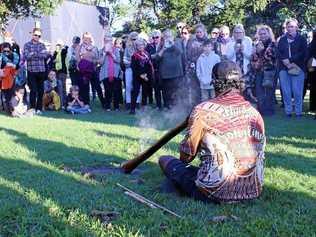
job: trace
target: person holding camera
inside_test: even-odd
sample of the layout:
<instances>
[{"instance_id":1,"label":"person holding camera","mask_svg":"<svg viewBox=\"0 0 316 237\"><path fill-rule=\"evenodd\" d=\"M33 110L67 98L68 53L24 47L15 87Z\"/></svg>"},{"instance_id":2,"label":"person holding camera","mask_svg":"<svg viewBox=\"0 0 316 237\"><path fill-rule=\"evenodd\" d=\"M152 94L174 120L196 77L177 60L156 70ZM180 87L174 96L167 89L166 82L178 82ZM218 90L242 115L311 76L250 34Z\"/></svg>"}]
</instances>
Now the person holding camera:
<instances>
[{"instance_id":1,"label":"person holding camera","mask_svg":"<svg viewBox=\"0 0 316 237\"><path fill-rule=\"evenodd\" d=\"M277 77L276 54L276 46L273 33L270 27L265 25L258 26L256 35L258 40L255 44L254 52L252 56L250 61L251 61L248 73L246 75L246 97L252 102L256 103L258 111L263 115L274 115L275 97L275 90Z\"/></svg>"},{"instance_id":2,"label":"person holding camera","mask_svg":"<svg viewBox=\"0 0 316 237\"><path fill-rule=\"evenodd\" d=\"M243 75L245 75L248 71L248 67L253 50L252 42L251 38L245 36L245 32L244 28L242 24L237 24L234 29L233 32L233 39L227 46L227 52L226 50L227 59L232 61L236 63L240 68Z\"/></svg>"},{"instance_id":3,"label":"person holding camera","mask_svg":"<svg viewBox=\"0 0 316 237\"><path fill-rule=\"evenodd\" d=\"M183 78L185 74L185 67L184 56L182 52L175 46L174 39L173 35L170 29L166 29L163 34L164 42L163 47L158 54L159 70L160 80L161 78L163 100L167 109L169 109L179 103L178 97L181 95L184 88L181 88L183 84Z\"/></svg>"}]
</instances>

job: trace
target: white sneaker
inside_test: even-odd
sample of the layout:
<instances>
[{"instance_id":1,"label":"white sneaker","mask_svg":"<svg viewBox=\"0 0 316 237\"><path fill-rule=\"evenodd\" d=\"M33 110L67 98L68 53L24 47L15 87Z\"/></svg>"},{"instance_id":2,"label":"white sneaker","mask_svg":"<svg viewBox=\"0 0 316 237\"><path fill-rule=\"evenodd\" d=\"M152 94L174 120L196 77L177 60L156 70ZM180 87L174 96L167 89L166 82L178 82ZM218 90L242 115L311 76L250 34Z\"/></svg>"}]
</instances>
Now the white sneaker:
<instances>
[{"instance_id":1,"label":"white sneaker","mask_svg":"<svg viewBox=\"0 0 316 237\"><path fill-rule=\"evenodd\" d=\"M38 115L42 115L42 111L41 110L37 110L36 113Z\"/></svg>"}]
</instances>

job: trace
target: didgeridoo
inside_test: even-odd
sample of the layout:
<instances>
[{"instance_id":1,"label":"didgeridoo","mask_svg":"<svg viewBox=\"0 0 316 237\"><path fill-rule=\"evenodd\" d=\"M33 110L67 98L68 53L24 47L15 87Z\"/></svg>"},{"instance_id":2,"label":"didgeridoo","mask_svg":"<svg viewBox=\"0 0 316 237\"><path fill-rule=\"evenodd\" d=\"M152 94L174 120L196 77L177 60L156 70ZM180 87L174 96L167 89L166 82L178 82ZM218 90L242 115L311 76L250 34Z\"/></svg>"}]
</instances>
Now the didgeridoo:
<instances>
[{"instance_id":1,"label":"didgeridoo","mask_svg":"<svg viewBox=\"0 0 316 237\"><path fill-rule=\"evenodd\" d=\"M121 167L125 173L130 173L140 164L146 160L150 157L164 145L186 128L188 125L188 118L186 118L183 122L179 124L174 128L170 130L154 144L146 150L133 159L127 161L121 164Z\"/></svg>"}]
</instances>

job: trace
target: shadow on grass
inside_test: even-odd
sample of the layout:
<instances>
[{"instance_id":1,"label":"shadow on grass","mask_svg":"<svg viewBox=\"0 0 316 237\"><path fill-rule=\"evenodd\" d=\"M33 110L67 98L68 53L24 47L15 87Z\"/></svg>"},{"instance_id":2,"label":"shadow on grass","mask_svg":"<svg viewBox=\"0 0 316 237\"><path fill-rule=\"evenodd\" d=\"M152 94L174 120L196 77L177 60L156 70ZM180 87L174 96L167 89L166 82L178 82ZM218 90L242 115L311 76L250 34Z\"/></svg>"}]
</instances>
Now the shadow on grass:
<instances>
[{"instance_id":1,"label":"shadow on grass","mask_svg":"<svg viewBox=\"0 0 316 237\"><path fill-rule=\"evenodd\" d=\"M79 177L72 173L66 173L61 170L54 169L49 165L58 166L66 165L71 168L75 167L103 165L108 165L119 164L125 160L116 156L99 153L91 152L85 149L70 147L62 143L33 138L23 133L10 129L0 128L0 130L14 137L13 140L17 143L36 153L34 158L24 160L12 158L0 157L0 182L1 178L14 185L22 186L26 193L33 192L44 200L50 200L57 205L64 214L64 219L67 220L69 213L74 211L78 211L80 216L89 216L92 209L102 209L104 202L114 205L108 197L118 191L114 184L105 189L102 184L89 181ZM12 225L25 225L15 228L18 233L26 236L35 235L38 227L40 230L40 234L56 230L51 236L58 235L58 230L63 230L62 235L69 233L80 233L84 236L85 228L73 227L63 221L50 215L49 207L42 206L39 204L31 203L22 195L0 185L0 194L3 193L0 197L0 202L6 198L9 203L5 203L1 206L0 217L5 216L6 221L0 224L0 233L9 233L12 229ZM107 176L104 180L119 179L130 179L131 176L120 174ZM18 205L19 212L14 214L15 205ZM154 165L147 161L146 168L151 167ZM35 221L31 223L27 223L31 220ZM24 199L20 202L14 200L19 200ZM25 233L18 231L28 231ZM45 221L41 221L43 217Z\"/></svg>"},{"instance_id":2,"label":"shadow on grass","mask_svg":"<svg viewBox=\"0 0 316 237\"><path fill-rule=\"evenodd\" d=\"M126 135L118 134L99 130L95 129L93 130L98 136L103 137L103 136L111 138L112 140L115 139L123 140L126 139L133 142L140 142L141 138L137 138ZM160 136L161 137L155 138L157 137L151 139L150 137L146 138L148 141L146 145L148 148L160 139L165 133ZM178 149L179 145L179 143L173 141L170 141L164 145L168 144L169 147L175 148L175 150Z\"/></svg>"},{"instance_id":3,"label":"shadow on grass","mask_svg":"<svg viewBox=\"0 0 316 237\"><path fill-rule=\"evenodd\" d=\"M31 236L39 236L45 233L51 236L57 235L66 236L68 232L72 236L87 236L91 229L96 230L96 226L88 228L89 217L85 220L83 216L88 216L91 210L102 206L107 199L106 206L125 206L119 210L123 216L128 216L128 219L119 219L116 225L125 227L127 231L134 231L136 226L139 230L139 234L158 236L164 234L159 226L168 220L170 236L182 236L193 231L200 236L205 236L213 228L227 236L220 225L204 227L210 221L204 217L211 218L214 214L209 214L210 208L214 211L227 212L237 216L243 220L235 225L236 231L244 226L243 222L247 223L248 228L261 233L267 229L277 236L283 231L300 234L295 226L307 225L307 233L312 233L313 220L310 218L316 199L299 191L290 191L279 190L271 186L265 186L263 194L258 200L232 205L213 205L196 202L187 198L180 198L175 195L161 195L165 199L161 204L172 209L176 208L178 213L182 215L189 215L186 219L182 220L171 218L167 215L159 214L147 207L132 201L128 203L126 198L120 201L125 203L119 203L119 196L124 195L108 185L106 189L98 184L82 182L69 175L56 172L40 165L36 166L24 161L0 158L1 167L7 171L1 171L0 181L4 179L10 183L23 187L20 192L0 184L0 201L1 207L0 214L0 233L6 236L18 235ZM41 198L36 202L32 202L27 197L33 192ZM281 220L280 226L272 225L277 229L271 229L271 217L275 218L277 222ZM156 227L143 225L141 220L147 220L143 223L155 223ZM73 220L69 213L77 211L77 216ZM255 221L253 216L260 217L260 221ZM42 200L47 201L49 205L43 204ZM56 206L60 209L54 214ZM187 224L193 220L192 226ZM257 230L259 222L261 227ZM237 212L236 207L240 208ZM18 172L9 172L13 170ZM199 219L198 223L195 218Z\"/></svg>"},{"instance_id":4,"label":"shadow on grass","mask_svg":"<svg viewBox=\"0 0 316 237\"><path fill-rule=\"evenodd\" d=\"M266 156L267 160L266 161L266 166L269 167L278 167L283 168L288 170L292 170L299 173L308 175L315 176L316 174L316 161L311 158L308 158L303 155L293 155L285 153L280 153L266 152L265 156Z\"/></svg>"},{"instance_id":5,"label":"shadow on grass","mask_svg":"<svg viewBox=\"0 0 316 237\"><path fill-rule=\"evenodd\" d=\"M0 235L5 236L42 236L44 235L51 236L65 235L70 232L74 236L88 236L88 231L78 225L76 226L66 223L65 218L63 218L52 215L49 206L45 206L38 202L31 202L22 194L13 189L0 184L0 202L1 206L0 215ZM33 192L33 190L29 189L30 190L22 189L27 192ZM34 212L31 215L30 212Z\"/></svg>"}]
</instances>

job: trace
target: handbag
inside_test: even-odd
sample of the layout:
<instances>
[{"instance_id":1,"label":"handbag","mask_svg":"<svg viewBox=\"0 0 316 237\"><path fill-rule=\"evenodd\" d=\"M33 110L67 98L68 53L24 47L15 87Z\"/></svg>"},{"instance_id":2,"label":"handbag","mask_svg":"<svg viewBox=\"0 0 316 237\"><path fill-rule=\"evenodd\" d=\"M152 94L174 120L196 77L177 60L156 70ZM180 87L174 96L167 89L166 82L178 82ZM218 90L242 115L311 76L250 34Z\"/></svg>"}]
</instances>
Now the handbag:
<instances>
[{"instance_id":1,"label":"handbag","mask_svg":"<svg viewBox=\"0 0 316 237\"><path fill-rule=\"evenodd\" d=\"M312 57L308 60L307 64L307 68L309 72L312 72L316 70L316 69L315 65L314 67L313 64L314 59L316 62L316 59Z\"/></svg>"},{"instance_id":2,"label":"handbag","mask_svg":"<svg viewBox=\"0 0 316 237\"><path fill-rule=\"evenodd\" d=\"M264 70L263 73L263 77L262 86L265 88L273 88L274 84L275 77L276 75L276 71L274 70Z\"/></svg>"},{"instance_id":3,"label":"handbag","mask_svg":"<svg viewBox=\"0 0 316 237\"><path fill-rule=\"evenodd\" d=\"M301 70L298 66L294 67L293 67L289 69L288 70L288 74L294 76L298 76L300 74Z\"/></svg>"}]
</instances>

